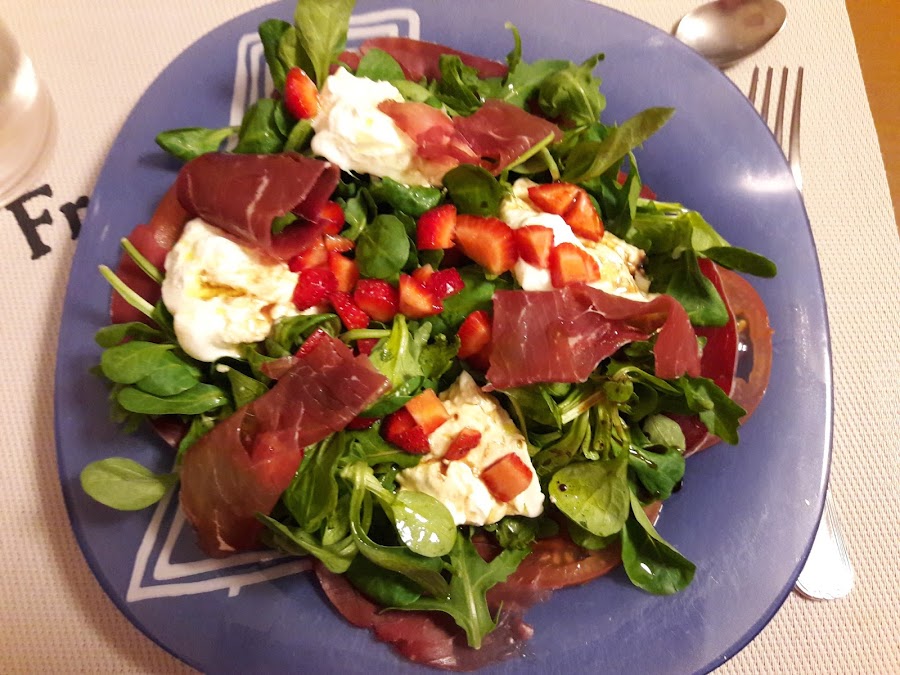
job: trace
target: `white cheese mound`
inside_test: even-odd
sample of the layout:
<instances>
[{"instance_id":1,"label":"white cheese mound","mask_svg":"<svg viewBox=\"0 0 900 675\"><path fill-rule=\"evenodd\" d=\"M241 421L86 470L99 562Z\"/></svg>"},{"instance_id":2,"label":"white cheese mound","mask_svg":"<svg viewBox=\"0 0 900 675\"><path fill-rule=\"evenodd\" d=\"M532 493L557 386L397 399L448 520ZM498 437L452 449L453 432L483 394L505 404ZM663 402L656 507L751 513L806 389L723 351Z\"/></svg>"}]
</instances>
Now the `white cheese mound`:
<instances>
[{"instance_id":1,"label":"white cheese mound","mask_svg":"<svg viewBox=\"0 0 900 675\"><path fill-rule=\"evenodd\" d=\"M167 256L165 264L166 274L162 286L162 300L174 318L174 329L179 343L186 353L199 361L212 362L223 357L240 357L238 345L266 339L277 320L299 314L292 301L292 296L298 277L285 263L270 259L233 241L220 230L198 218L187 223L181 237Z\"/></svg>"},{"instance_id":2,"label":"white cheese mound","mask_svg":"<svg viewBox=\"0 0 900 675\"><path fill-rule=\"evenodd\" d=\"M405 101L398 89L389 83L355 76L342 67L329 76L319 94L319 112L312 122L315 133L311 142L313 152L338 165L344 170L391 178L406 185L440 185L440 176L429 176L427 168L416 160L417 145L409 136L398 128L391 117L380 111L377 106L384 101Z\"/></svg>"},{"instance_id":3,"label":"white cheese mound","mask_svg":"<svg viewBox=\"0 0 900 675\"><path fill-rule=\"evenodd\" d=\"M598 263L601 279L588 285L608 293L642 301L649 301L653 296L648 293L649 281L639 270L646 254L641 250L606 231L600 241L595 242L579 238L561 216L541 211L529 198L527 189L538 184L526 178L519 178L513 185L513 193L501 201L500 218L514 229L530 225L539 225L551 229L554 235L553 246L566 242L571 243L588 252ZM519 259L513 269L514 276L522 289L537 291L553 289L549 270L539 268Z\"/></svg>"},{"instance_id":4,"label":"white cheese mound","mask_svg":"<svg viewBox=\"0 0 900 675\"><path fill-rule=\"evenodd\" d=\"M483 392L468 373L463 372L455 384L440 395L451 418L430 435L431 450L417 466L401 471L396 478L401 488L429 494L446 506L452 515L456 524L483 525L494 523L508 515L536 517L542 513L544 497L528 453L526 442L506 412L493 397ZM532 479L527 488L508 503L500 502L494 498L480 478L481 471L512 451L532 470ZM442 458L460 431L467 427L480 431L482 435L479 444L460 460L446 461Z\"/></svg>"}]
</instances>

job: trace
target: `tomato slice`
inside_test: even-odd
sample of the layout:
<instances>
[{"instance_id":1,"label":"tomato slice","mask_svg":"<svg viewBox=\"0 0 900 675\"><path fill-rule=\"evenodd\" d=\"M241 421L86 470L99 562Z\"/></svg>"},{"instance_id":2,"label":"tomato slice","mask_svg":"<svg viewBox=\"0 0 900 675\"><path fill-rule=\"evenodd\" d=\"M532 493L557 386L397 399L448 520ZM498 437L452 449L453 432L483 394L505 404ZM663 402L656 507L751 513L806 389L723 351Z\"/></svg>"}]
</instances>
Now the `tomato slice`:
<instances>
[{"instance_id":1,"label":"tomato slice","mask_svg":"<svg viewBox=\"0 0 900 675\"><path fill-rule=\"evenodd\" d=\"M499 597L513 598L518 594L530 592L549 591L586 583L609 572L621 563L620 545L616 544L597 551L589 551L575 544L564 531L556 536L536 541L533 545L531 554L524 559L517 569L506 581ZM662 506L661 502L655 502L645 507L645 512L652 522L656 521Z\"/></svg>"},{"instance_id":2,"label":"tomato slice","mask_svg":"<svg viewBox=\"0 0 900 675\"><path fill-rule=\"evenodd\" d=\"M733 399L747 411L742 423L748 419L756 409L766 390L770 378L772 361L772 333L766 308L758 293L748 281L736 273L719 267L719 272L728 302L734 314L739 338L738 363L730 394Z\"/></svg>"}]
</instances>

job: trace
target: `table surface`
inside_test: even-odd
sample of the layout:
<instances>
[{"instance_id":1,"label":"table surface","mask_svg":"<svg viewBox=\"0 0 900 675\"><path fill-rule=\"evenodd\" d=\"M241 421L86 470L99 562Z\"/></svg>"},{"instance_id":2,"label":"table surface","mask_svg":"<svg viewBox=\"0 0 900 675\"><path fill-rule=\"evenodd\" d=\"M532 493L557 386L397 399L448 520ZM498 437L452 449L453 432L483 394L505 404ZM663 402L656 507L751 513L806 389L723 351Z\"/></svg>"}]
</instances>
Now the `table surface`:
<instances>
[{"instance_id":1,"label":"table surface","mask_svg":"<svg viewBox=\"0 0 900 675\"><path fill-rule=\"evenodd\" d=\"M849 598L832 603L812 603L792 594L762 633L716 673L900 673L900 631L896 619L900 598L900 535L896 515L900 507L900 364L895 347L900 315L900 250L895 213L900 202L900 115L895 102L900 80L900 3L892 0L801 0L782 0L788 10L788 26L756 57L728 71L738 88L747 91L752 65L806 66L803 125L804 196L820 260L829 314L834 380L834 448L831 481L857 573L857 585ZM62 299L77 234L76 212L86 201L113 137L143 90L174 57L208 30L268 0L140 1L48 0L44 3L0 0L0 18L13 26L52 91L59 115L59 137L39 194L30 205L36 235L48 250L36 256L7 205L0 203L0 248L6 255L0 281L0 339L14 365L6 368L1 386L7 452L0 466L0 517L3 521L0 551L0 672L191 672L135 629L106 596L80 553L68 523L57 476L52 419L52 381ZM699 0L601 0L667 30Z\"/></svg>"},{"instance_id":2,"label":"table surface","mask_svg":"<svg viewBox=\"0 0 900 675\"><path fill-rule=\"evenodd\" d=\"M870 106L878 135L894 207L895 219L900 210L900 117L897 106L897 92L900 85L900 4L894 0L847 0L846 3L853 31Z\"/></svg>"}]
</instances>

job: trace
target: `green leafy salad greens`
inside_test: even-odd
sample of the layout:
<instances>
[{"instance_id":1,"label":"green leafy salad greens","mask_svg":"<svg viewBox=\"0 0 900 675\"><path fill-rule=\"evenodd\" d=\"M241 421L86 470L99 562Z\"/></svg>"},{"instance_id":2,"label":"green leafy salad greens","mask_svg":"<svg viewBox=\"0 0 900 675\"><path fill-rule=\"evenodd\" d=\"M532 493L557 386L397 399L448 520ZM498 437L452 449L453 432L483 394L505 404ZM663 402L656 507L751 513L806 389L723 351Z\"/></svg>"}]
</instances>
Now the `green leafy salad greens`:
<instances>
[{"instance_id":1,"label":"green leafy salad greens","mask_svg":"<svg viewBox=\"0 0 900 675\"><path fill-rule=\"evenodd\" d=\"M368 429L339 431L307 449L294 479L271 514L259 514L268 546L301 556L312 556L385 608L445 611L465 632L470 646L477 648L499 620L488 608L484 593L514 572L537 539L562 533L589 551L619 545L625 571L633 584L653 594L677 593L691 582L696 567L660 537L643 508L668 498L680 487L685 469L685 436L668 414L697 415L709 431L728 443L736 443L743 410L709 379L683 376L671 381L655 377L651 340L625 346L581 383L546 383L495 392L525 439L545 497L544 514L534 520L512 515L486 527L456 526L447 508L430 495L398 489L397 474L421 460L383 439L380 420ZM480 167L464 164L446 174L442 187L410 187L387 178L344 173L335 196L347 219L341 235L355 242L355 260L362 276L396 283L400 274L441 262L443 251L418 251L415 244L416 219L432 207L451 202L461 214L496 215L515 178L525 175L541 184L563 179L586 189L608 230L647 253L645 268L654 292L672 294L687 310L694 326L722 326L728 319L725 303L697 266L703 257L727 268L766 277L775 275L774 264L758 255L729 245L698 213L680 205L640 197L642 182L633 152L673 116L673 109L649 108L616 126L600 122L606 103L595 71L604 57L598 53L579 64L551 58L525 62L518 30L508 23L513 42L505 77L482 78L455 54L440 57L441 80L409 82L392 56L375 48L360 59L356 75L393 83L407 100L422 102L455 116L471 114L493 97L555 120L565 132L562 140L543 139L495 177ZM441 314L421 320L396 319L346 331L336 314L301 315L279 321L265 341L243 345L241 356L204 364L189 357L175 338L172 317L161 301L152 307L107 268L101 270L115 290L149 319L100 329L95 340L104 349L97 372L111 383L110 398L114 417L132 431L142 420L174 415L187 426L172 474L157 475L130 460L113 458L93 463L82 472L83 489L99 501L117 509L139 509L154 503L177 482L179 461L209 429L274 386L261 367L266 363L292 354L319 328L349 344L376 338L370 358L392 387L362 415L381 419L427 388L444 391L466 366L457 358L459 325L474 310L490 310L494 291L518 287L509 273L494 276L475 264L459 269L466 287L446 299ZM292 23L272 19L258 28L275 87L282 92L287 71L298 65L321 87L345 42L353 0L301 0ZM239 128L166 130L156 138L161 147L184 161L219 149L230 136L238 137L233 153L311 152L312 127L308 119L293 119L280 94L253 104ZM125 251L158 283L163 275L124 239ZM475 543L481 536L495 543L502 551L488 563L478 554Z\"/></svg>"}]
</instances>

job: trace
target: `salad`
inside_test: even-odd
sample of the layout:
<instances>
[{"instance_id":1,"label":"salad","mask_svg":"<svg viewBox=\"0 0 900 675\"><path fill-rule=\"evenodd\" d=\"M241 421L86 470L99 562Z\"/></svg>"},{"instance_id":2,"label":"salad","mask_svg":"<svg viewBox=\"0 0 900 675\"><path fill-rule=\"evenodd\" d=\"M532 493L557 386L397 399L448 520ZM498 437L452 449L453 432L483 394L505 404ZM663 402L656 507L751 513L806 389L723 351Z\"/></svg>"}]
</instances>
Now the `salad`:
<instances>
[{"instance_id":1,"label":"salad","mask_svg":"<svg viewBox=\"0 0 900 675\"><path fill-rule=\"evenodd\" d=\"M508 23L513 46L504 64L436 44L401 38L370 38L356 51L344 51L352 1L299 1L293 23L270 19L258 28L276 91L249 108L239 129L178 128L160 133L158 145L186 162L149 223L134 228L117 269L100 268L113 287L112 323L96 334L103 351L97 371L110 382L113 415L129 429L148 420L173 447L174 472L158 476L127 458L108 458L84 467L81 485L97 501L124 510L149 507L179 483L182 508L207 555L220 556L266 546L307 558L337 611L416 661L447 668L471 668L516 653L530 634L523 612L554 589L586 582L621 564L634 586L654 594L676 593L691 583L696 567L660 536L653 524L663 502L681 487L687 456L719 439L737 444L739 423L756 407L768 380L771 345L765 308L739 272L772 277L775 265L758 254L731 246L694 210L659 199L642 183L634 151L667 122L673 110L651 107L617 126L601 122L605 102L596 73L602 53L577 64L562 59L524 61L519 32Z\"/></svg>"}]
</instances>

